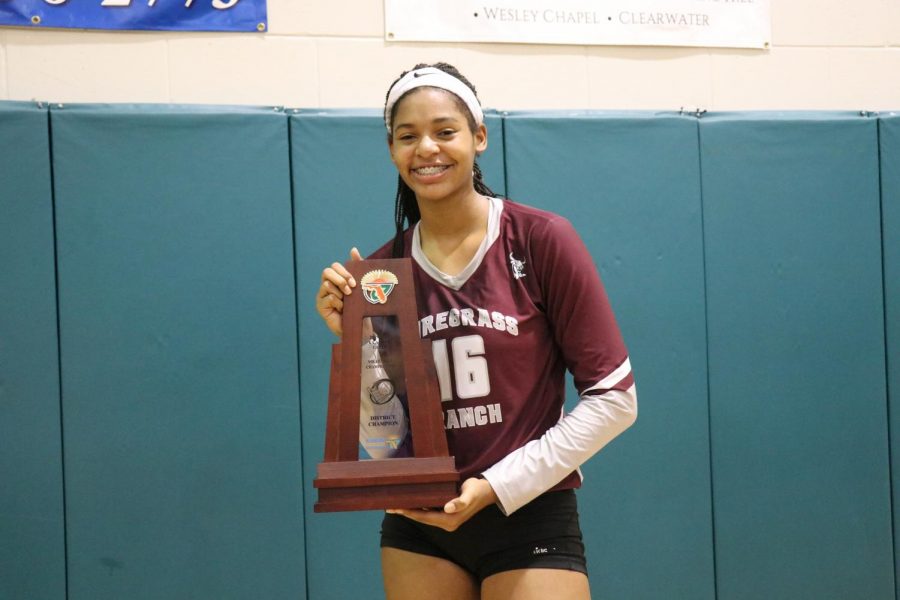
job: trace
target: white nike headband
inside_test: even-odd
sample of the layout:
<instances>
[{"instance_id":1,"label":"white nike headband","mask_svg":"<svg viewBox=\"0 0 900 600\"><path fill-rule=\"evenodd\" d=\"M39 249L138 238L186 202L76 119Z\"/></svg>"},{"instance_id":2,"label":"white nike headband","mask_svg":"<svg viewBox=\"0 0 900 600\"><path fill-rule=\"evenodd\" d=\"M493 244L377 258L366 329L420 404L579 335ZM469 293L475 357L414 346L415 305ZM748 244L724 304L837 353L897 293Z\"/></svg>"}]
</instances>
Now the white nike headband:
<instances>
[{"instance_id":1,"label":"white nike headband","mask_svg":"<svg viewBox=\"0 0 900 600\"><path fill-rule=\"evenodd\" d=\"M391 115L395 103L408 92L416 88L425 86L439 88L452 93L462 100L469 110L478 126L484 123L484 116L480 104L473 91L464 83L452 75L433 67L425 67L407 73L393 85L389 92L384 112L384 119L388 132L392 132Z\"/></svg>"}]
</instances>

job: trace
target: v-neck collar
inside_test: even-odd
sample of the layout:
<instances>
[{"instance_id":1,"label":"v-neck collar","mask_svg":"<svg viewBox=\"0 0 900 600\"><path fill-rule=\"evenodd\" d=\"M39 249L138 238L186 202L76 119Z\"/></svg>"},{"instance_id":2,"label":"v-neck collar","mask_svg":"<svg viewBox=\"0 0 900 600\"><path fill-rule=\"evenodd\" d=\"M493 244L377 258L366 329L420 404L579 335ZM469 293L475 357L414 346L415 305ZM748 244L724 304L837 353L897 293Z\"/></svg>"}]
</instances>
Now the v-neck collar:
<instances>
[{"instance_id":1,"label":"v-neck collar","mask_svg":"<svg viewBox=\"0 0 900 600\"><path fill-rule=\"evenodd\" d=\"M503 201L499 198L490 198L487 232L478 249L468 264L458 275L452 276L441 271L433 265L422 250L420 236L419 223L415 224L412 240L411 257L429 276L439 283L454 290L460 290L481 264L487 252L500 234L500 218L503 208Z\"/></svg>"}]
</instances>

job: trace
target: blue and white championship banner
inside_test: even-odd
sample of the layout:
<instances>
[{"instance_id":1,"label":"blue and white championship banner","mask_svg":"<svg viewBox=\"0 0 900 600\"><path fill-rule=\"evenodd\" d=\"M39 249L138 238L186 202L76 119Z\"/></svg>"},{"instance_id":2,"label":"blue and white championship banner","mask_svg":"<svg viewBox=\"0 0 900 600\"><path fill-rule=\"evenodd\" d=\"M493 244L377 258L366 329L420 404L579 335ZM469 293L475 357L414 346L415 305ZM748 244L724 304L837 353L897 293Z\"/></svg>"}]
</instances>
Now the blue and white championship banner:
<instances>
[{"instance_id":1,"label":"blue and white championship banner","mask_svg":"<svg viewBox=\"0 0 900 600\"><path fill-rule=\"evenodd\" d=\"M267 30L267 17L266 0L0 0L0 26L15 26L37 28L64 28L133 30L229 31L245 31L262 32Z\"/></svg>"},{"instance_id":2,"label":"blue and white championship banner","mask_svg":"<svg viewBox=\"0 0 900 600\"><path fill-rule=\"evenodd\" d=\"M452 2L429 0L385 0L385 39L389 41L432 42L488 42L590 45L622 45L768 48L771 40L770 0L456 0Z\"/></svg>"}]
</instances>

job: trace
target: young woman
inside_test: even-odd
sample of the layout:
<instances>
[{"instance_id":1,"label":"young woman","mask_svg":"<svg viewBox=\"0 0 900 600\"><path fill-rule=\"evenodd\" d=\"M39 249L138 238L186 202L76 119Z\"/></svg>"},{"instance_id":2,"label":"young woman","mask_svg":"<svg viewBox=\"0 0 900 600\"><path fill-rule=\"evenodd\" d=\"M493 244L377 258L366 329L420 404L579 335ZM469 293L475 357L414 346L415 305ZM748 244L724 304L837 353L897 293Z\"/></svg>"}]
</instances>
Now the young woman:
<instances>
[{"instance_id":1,"label":"young woman","mask_svg":"<svg viewBox=\"0 0 900 600\"><path fill-rule=\"evenodd\" d=\"M395 81L387 95L384 115L391 158L399 172L395 238L373 254L373 258L412 257L422 338L430 338L440 380L448 445L462 476L461 492L440 510L388 510L382 525L382 568L388 600L417 599L584 599L590 597L574 489L580 486L579 466L636 420L636 394L627 353L592 259L568 221L554 214L495 197L483 182L475 160L487 147L488 135L474 87L451 65L418 65ZM357 284L340 262L324 270L316 301L319 313L334 333L340 336L343 299ZM565 370L572 372L581 399L573 411L563 417ZM350 259L362 258L354 247Z\"/></svg>"}]
</instances>

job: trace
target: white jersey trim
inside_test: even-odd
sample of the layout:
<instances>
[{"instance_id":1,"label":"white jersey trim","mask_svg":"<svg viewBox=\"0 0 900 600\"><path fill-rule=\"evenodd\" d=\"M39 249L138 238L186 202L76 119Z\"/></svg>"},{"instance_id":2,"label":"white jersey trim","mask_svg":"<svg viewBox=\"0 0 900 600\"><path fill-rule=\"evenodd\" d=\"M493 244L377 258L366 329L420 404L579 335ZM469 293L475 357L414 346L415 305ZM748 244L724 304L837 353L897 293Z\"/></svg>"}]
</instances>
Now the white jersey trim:
<instances>
[{"instance_id":1,"label":"white jersey trim","mask_svg":"<svg viewBox=\"0 0 900 600\"><path fill-rule=\"evenodd\" d=\"M631 373L631 369L630 358L626 358L624 362L605 378L580 393L583 394L596 390L607 390L613 388Z\"/></svg>"},{"instance_id":2,"label":"white jersey trim","mask_svg":"<svg viewBox=\"0 0 900 600\"><path fill-rule=\"evenodd\" d=\"M482 243L469 263L459 274L454 276L444 273L433 265L422 250L418 223L414 226L412 241L411 256L432 279L445 286L457 291L466 283L482 263L485 256L492 245L500 236L500 218L503 208L503 201L499 198L489 198L490 203L489 208L487 231Z\"/></svg>"}]
</instances>

